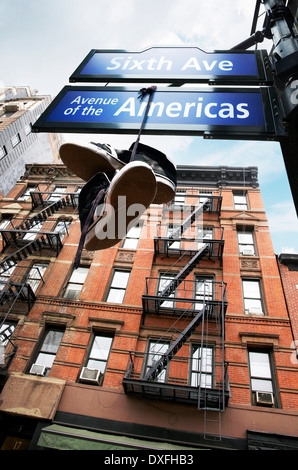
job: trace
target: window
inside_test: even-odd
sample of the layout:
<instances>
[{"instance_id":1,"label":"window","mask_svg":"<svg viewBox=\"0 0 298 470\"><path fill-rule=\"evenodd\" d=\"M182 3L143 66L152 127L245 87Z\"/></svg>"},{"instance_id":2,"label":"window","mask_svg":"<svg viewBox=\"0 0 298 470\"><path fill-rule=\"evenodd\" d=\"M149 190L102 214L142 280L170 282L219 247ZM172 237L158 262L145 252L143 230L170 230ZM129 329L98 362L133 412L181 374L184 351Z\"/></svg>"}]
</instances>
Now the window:
<instances>
[{"instance_id":1,"label":"window","mask_svg":"<svg viewBox=\"0 0 298 470\"><path fill-rule=\"evenodd\" d=\"M181 229L179 232L178 230L181 226L181 224L176 226L173 226L171 223L168 228L168 238L171 238L175 233L175 238L180 238L181 236ZM179 250L181 247L181 241L175 241L169 245L169 250Z\"/></svg>"},{"instance_id":2,"label":"window","mask_svg":"<svg viewBox=\"0 0 298 470\"><path fill-rule=\"evenodd\" d=\"M234 194L233 192L234 205L234 209L241 210L246 210L248 209L247 198L246 192L235 192Z\"/></svg>"},{"instance_id":3,"label":"window","mask_svg":"<svg viewBox=\"0 0 298 470\"><path fill-rule=\"evenodd\" d=\"M246 314L263 314L263 309L261 293L260 280L246 279L242 281L243 285L244 309Z\"/></svg>"},{"instance_id":4,"label":"window","mask_svg":"<svg viewBox=\"0 0 298 470\"><path fill-rule=\"evenodd\" d=\"M63 194L66 190L66 187L62 186L56 186L52 192L52 193L47 200L47 201L51 202L55 202L59 200L60 200Z\"/></svg>"},{"instance_id":5,"label":"window","mask_svg":"<svg viewBox=\"0 0 298 470\"><path fill-rule=\"evenodd\" d=\"M213 286L212 279L198 277L196 278L195 287L195 297L196 301L194 305L194 306L196 310L202 310L204 306L204 302L206 305L206 302L211 301L213 298Z\"/></svg>"},{"instance_id":6,"label":"window","mask_svg":"<svg viewBox=\"0 0 298 470\"><path fill-rule=\"evenodd\" d=\"M79 195L82 189L81 187L77 187L74 192L73 195L74 193L74 200L75 204L78 204L79 202Z\"/></svg>"},{"instance_id":7,"label":"window","mask_svg":"<svg viewBox=\"0 0 298 470\"><path fill-rule=\"evenodd\" d=\"M112 277L112 281L109 290L107 298L107 302L120 303L122 303L124 299L129 279L130 273L130 271L119 270L115 270Z\"/></svg>"},{"instance_id":8,"label":"window","mask_svg":"<svg viewBox=\"0 0 298 470\"><path fill-rule=\"evenodd\" d=\"M15 329L15 324L14 324L10 322L6 322L2 324L0 328L0 345L5 346L6 346L9 340Z\"/></svg>"},{"instance_id":9,"label":"window","mask_svg":"<svg viewBox=\"0 0 298 470\"><path fill-rule=\"evenodd\" d=\"M149 340L144 371L144 377L155 362L157 362L164 353L168 350L169 346L169 342L160 342L156 340ZM166 380L167 370L165 367L159 374L155 380L155 381L160 382L165 382Z\"/></svg>"},{"instance_id":10,"label":"window","mask_svg":"<svg viewBox=\"0 0 298 470\"><path fill-rule=\"evenodd\" d=\"M166 274L161 273L160 275L158 289L157 294L159 297L162 293L169 285L176 276L175 274L171 274L165 273ZM166 308L174 308L175 304L175 302L171 301L165 301L160 304L161 307ZM176 295L176 288L172 293L166 296L168 298L177 296Z\"/></svg>"},{"instance_id":11,"label":"window","mask_svg":"<svg viewBox=\"0 0 298 470\"><path fill-rule=\"evenodd\" d=\"M249 363L250 381L251 390L252 394L252 405L261 404L263 402L257 404L257 392L274 393L273 381L271 360L270 353L265 351L252 351L252 350L248 352ZM268 398L262 404L270 404L270 399L268 402Z\"/></svg>"},{"instance_id":12,"label":"window","mask_svg":"<svg viewBox=\"0 0 298 470\"><path fill-rule=\"evenodd\" d=\"M4 229L9 226L11 219L12 221L13 215L9 214L10 215L3 214L3 217L1 221L0 222L0 229Z\"/></svg>"},{"instance_id":13,"label":"window","mask_svg":"<svg viewBox=\"0 0 298 470\"><path fill-rule=\"evenodd\" d=\"M31 186L25 189L25 190L22 194L22 195L18 197L18 200L22 201L26 201L30 199L30 193L34 191L37 187L37 185L33 186Z\"/></svg>"},{"instance_id":14,"label":"window","mask_svg":"<svg viewBox=\"0 0 298 470\"><path fill-rule=\"evenodd\" d=\"M197 345L191 345L191 373L190 382L191 386L196 387L200 386L204 388L212 388L213 378L213 347L201 347Z\"/></svg>"},{"instance_id":15,"label":"window","mask_svg":"<svg viewBox=\"0 0 298 470\"><path fill-rule=\"evenodd\" d=\"M94 337L92 346L87 360L86 367L92 369L99 370L103 376L106 369L109 356L113 341L113 337L111 336L101 334L97 333ZM100 384L103 380L103 377L101 377Z\"/></svg>"},{"instance_id":16,"label":"window","mask_svg":"<svg viewBox=\"0 0 298 470\"><path fill-rule=\"evenodd\" d=\"M38 234L34 232L38 232L40 231L42 227L44 222L38 222L38 223L31 227L25 235L24 234L23 240L34 240Z\"/></svg>"},{"instance_id":17,"label":"window","mask_svg":"<svg viewBox=\"0 0 298 470\"><path fill-rule=\"evenodd\" d=\"M32 267L29 272L28 279L27 277L27 282L30 286L34 293L37 290L43 278L43 274L44 274L46 270L48 265L44 263L34 263Z\"/></svg>"},{"instance_id":18,"label":"window","mask_svg":"<svg viewBox=\"0 0 298 470\"><path fill-rule=\"evenodd\" d=\"M78 268L74 270L70 278L65 290L64 294L64 298L73 299L78 299L84 283L88 273L89 268L87 267L78 267Z\"/></svg>"},{"instance_id":19,"label":"window","mask_svg":"<svg viewBox=\"0 0 298 470\"><path fill-rule=\"evenodd\" d=\"M199 250L203 247L207 240L212 240L213 236L213 228L211 227L205 227L201 225L198 225L197 228L197 239L198 237L197 249Z\"/></svg>"},{"instance_id":20,"label":"window","mask_svg":"<svg viewBox=\"0 0 298 470\"><path fill-rule=\"evenodd\" d=\"M68 229L71 223L71 221L67 220L59 220L56 225L54 229L54 232L59 234L60 238L61 242L62 241L68 231Z\"/></svg>"},{"instance_id":21,"label":"window","mask_svg":"<svg viewBox=\"0 0 298 470\"><path fill-rule=\"evenodd\" d=\"M254 241L253 232L251 231L239 230L238 233L238 240L239 254L244 255L255 255L256 253Z\"/></svg>"},{"instance_id":22,"label":"window","mask_svg":"<svg viewBox=\"0 0 298 470\"><path fill-rule=\"evenodd\" d=\"M9 279L16 267L17 266L12 266L6 270L3 270L3 268L0 268L0 291L2 291L5 287L5 286Z\"/></svg>"},{"instance_id":23,"label":"window","mask_svg":"<svg viewBox=\"0 0 298 470\"><path fill-rule=\"evenodd\" d=\"M46 331L44 339L40 348L38 352L37 357L34 363L41 366L45 366L46 370L45 376L48 376L55 358L61 341L65 330L57 329L50 329Z\"/></svg>"},{"instance_id":24,"label":"window","mask_svg":"<svg viewBox=\"0 0 298 470\"><path fill-rule=\"evenodd\" d=\"M186 190L183 190L177 189L173 203L175 205L184 205L186 200Z\"/></svg>"},{"instance_id":25,"label":"window","mask_svg":"<svg viewBox=\"0 0 298 470\"><path fill-rule=\"evenodd\" d=\"M139 225L136 226L131 228L128 232L123 242L122 246L123 248L136 249L138 245L142 227Z\"/></svg>"},{"instance_id":26,"label":"window","mask_svg":"<svg viewBox=\"0 0 298 470\"><path fill-rule=\"evenodd\" d=\"M21 139L19 133L15 134L11 139L11 143L13 148L15 148L21 141Z\"/></svg>"},{"instance_id":27,"label":"window","mask_svg":"<svg viewBox=\"0 0 298 470\"><path fill-rule=\"evenodd\" d=\"M0 160L6 156L7 155L7 151L5 146L1 146L3 147L0 147Z\"/></svg>"},{"instance_id":28,"label":"window","mask_svg":"<svg viewBox=\"0 0 298 470\"><path fill-rule=\"evenodd\" d=\"M31 122L27 124L24 128L25 134L26 136L30 134L32 131L32 124Z\"/></svg>"}]
</instances>

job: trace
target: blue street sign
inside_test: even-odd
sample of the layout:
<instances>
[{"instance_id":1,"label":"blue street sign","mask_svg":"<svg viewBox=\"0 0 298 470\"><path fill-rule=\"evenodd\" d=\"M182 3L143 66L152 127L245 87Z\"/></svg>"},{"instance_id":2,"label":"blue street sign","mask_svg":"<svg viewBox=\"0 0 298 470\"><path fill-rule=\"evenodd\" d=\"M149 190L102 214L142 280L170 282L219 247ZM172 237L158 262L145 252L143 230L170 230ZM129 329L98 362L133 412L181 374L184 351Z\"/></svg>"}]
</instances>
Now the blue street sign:
<instances>
[{"instance_id":1,"label":"blue street sign","mask_svg":"<svg viewBox=\"0 0 298 470\"><path fill-rule=\"evenodd\" d=\"M270 89L266 88L233 89L229 88L209 88L197 89L168 87L154 92L150 105L145 126L143 133L170 135L205 135L214 134L224 138L249 138L262 139L275 138L276 134L271 108ZM54 100L33 126L34 131L70 132L125 133L134 133L138 131L141 125L147 103L146 97L143 101L138 100L139 89L120 87L78 87L66 86Z\"/></svg>"},{"instance_id":2,"label":"blue street sign","mask_svg":"<svg viewBox=\"0 0 298 470\"><path fill-rule=\"evenodd\" d=\"M93 50L89 53L70 78L70 82L150 82L166 82L178 84L207 82L215 84L264 84L272 83L273 79L266 51L219 51L208 53L196 47L153 47L141 52L129 52L121 50Z\"/></svg>"}]
</instances>

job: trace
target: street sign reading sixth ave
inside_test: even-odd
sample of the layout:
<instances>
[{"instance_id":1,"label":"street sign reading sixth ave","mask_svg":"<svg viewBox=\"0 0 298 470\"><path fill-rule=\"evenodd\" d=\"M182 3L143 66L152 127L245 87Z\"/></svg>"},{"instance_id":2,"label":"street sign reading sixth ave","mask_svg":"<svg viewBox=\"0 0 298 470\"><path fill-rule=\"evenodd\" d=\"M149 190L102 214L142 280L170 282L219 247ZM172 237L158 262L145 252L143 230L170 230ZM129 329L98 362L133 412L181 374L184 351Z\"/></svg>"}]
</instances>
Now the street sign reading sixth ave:
<instances>
[{"instance_id":1,"label":"street sign reading sixth ave","mask_svg":"<svg viewBox=\"0 0 298 470\"><path fill-rule=\"evenodd\" d=\"M149 82L163 83L167 82L176 84L209 82L211 84L236 84L240 85L249 84L255 85L268 84L273 82L267 51L217 51L208 53L196 47L153 47L141 52L130 52L122 50L93 50L89 53L70 78L70 82Z\"/></svg>"},{"instance_id":2,"label":"street sign reading sixth ave","mask_svg":"<svg viewBox=\"0 0 298 470\"><path fill-rule=\"evenodd\" d=\"M197 89L168 87L154 92L150 105L143 133L151 134L176 135L212 135L219 138L264 140L276 138L276 131L271 106L270 88L209 88ZM147 98L142 101L138 99L139 89L120 87L85 87L65 86L54 100L33 126L33 131L56 132L114 133L135 133L139 131L147 103Z\"/></svg>"}]
</instances>

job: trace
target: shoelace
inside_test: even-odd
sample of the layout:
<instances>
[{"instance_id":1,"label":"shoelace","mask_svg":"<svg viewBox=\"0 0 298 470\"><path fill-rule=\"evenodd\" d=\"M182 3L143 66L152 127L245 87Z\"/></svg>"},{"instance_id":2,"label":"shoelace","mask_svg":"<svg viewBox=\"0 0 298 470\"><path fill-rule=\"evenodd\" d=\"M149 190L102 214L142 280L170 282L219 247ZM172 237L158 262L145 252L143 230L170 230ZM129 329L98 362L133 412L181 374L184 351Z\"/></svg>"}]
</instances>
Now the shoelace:
<instances>
[{"instance_id":1,"label":"shoelace","mask_svg":"<svg viewBox=\"0 0 298 470\"><path fill-rule=\"evenodd\" d=\"M78 268L80 263L81 255L86 235L89 227L93 218L94 213L96 209L96 208L102 200L104 200L105 195L107 190L103 189L98 192L98 193L92 204L91 208L88 214L86 221L82 230L80 239L77 251L74 262L74 269Z\"/></svg>"},{"instance_id":2,"label":"shoelace","mask_svg":"<svg viewBox=\"0 0 298 470\"><path fill-rule=\"evenodd\" d=\"M146 121L149 109L150 104L154 93L157 87L156 86L152 86L147 88L143 88L138 92L140 93L138 97L138 98L141 102L143 100L145 96L149 95L148 101L147 104L142 122L140 129L131 154L130 162L134 161L141 135L143 129Z\"/></svg>"}]
</instances>

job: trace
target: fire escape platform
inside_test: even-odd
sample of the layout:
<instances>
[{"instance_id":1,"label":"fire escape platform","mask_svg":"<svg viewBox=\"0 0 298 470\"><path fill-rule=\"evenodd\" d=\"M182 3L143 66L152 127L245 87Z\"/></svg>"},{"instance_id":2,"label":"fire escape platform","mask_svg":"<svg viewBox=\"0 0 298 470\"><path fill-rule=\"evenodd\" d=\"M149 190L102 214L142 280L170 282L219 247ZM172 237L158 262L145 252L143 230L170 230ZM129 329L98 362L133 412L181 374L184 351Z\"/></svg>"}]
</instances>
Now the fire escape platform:
<instances>
[{"instance_id":1,"label":"fire escape platform","mask_svg":"<svg viewBox=\"0 0 298 470\"><path fill-rule=\"evenodd\" d=\"M156 399L177 402L191 405L195 405L200 409L208 409L216 411L223 411L228 404L229 397L228 376L228 367L226 363L224 366L224 389L220 383L214 384L209 388L188 385L185 373L188 369L190 365L190 359L188 358L175 356L168 367L165 380L163 381L151 381L143 379L142 366L148 357L146 353L133 352L130 357L130 362L122 382L125 393L140 396L151 399Z\"/></svg>"}]
</instances>

